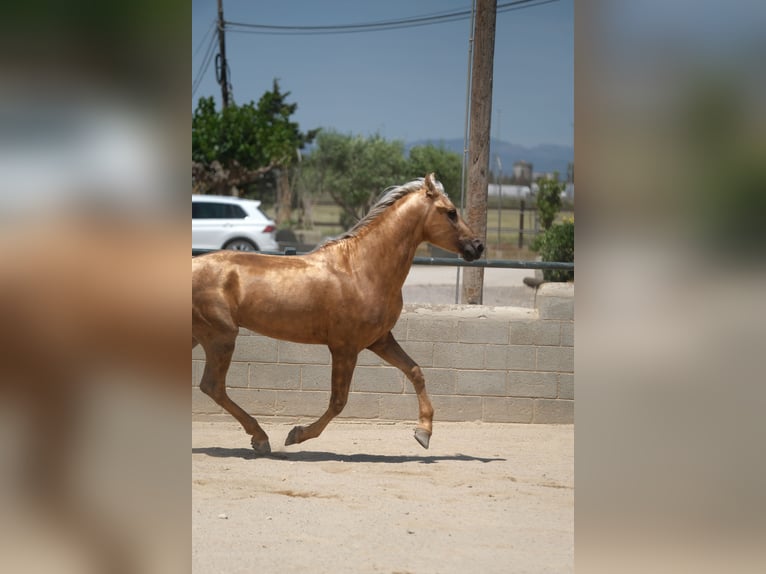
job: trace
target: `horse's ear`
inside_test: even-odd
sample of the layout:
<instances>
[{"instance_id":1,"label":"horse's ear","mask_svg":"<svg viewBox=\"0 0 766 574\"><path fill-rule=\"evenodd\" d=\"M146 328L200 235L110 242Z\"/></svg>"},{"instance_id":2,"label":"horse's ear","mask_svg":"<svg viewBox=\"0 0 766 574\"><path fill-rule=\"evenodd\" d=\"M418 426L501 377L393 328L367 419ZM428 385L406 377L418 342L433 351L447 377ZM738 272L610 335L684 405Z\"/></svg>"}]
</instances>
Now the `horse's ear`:
<instances>
[{"instance_id":1,"label":"horse's ear","mask_svg":"<svg viewBox=\"0 0 766 574\"><path fill-rule=\"evenodd\" d=\"M437 191L435 183L435 173L430 173L425 176L424 180L426 192L426 197L434 197L437 195Z\"/></svg>"}]
</instances>

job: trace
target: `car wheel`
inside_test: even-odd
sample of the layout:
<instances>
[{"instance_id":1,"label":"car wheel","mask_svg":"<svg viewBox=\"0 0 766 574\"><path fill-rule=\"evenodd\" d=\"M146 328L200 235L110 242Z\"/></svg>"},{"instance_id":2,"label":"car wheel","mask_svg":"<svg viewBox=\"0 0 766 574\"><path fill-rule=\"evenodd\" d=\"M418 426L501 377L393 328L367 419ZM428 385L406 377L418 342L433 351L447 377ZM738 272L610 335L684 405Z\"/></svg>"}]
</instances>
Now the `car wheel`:
<instances>
[{"instance_id":1,"label":"car wheel","mask_svg":"<svg viewBox=\"0 0 766 574\"><path fill-rule=\"evenodd\" d=\"M257 246L252 242L248 240L244 239L235 239L226 243L222 248L226 250L247 251L258 251Z\"/></svg>"}]
</instances>

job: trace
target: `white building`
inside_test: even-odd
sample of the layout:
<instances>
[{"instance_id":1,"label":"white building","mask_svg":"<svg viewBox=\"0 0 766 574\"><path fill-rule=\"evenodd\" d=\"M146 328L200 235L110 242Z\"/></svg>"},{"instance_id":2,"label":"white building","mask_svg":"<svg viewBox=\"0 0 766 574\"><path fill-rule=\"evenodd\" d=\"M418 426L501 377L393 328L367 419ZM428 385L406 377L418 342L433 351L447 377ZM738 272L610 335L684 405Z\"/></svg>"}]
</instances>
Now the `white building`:
<instances>
[{"instance_id":1,"label":"white building","mask_svg":"<svg viewBox=\"0 0 766 574\"><path fill-rule=\"evenodd\" d=\"M489 183L488 186L488 197L499 197L502 190L502 197L506 198L528 198L532 192L537 190L537 184L532 184L532 190L530 190L530 186L522 185L501 184Z\"/></svg>"}]
</instances>

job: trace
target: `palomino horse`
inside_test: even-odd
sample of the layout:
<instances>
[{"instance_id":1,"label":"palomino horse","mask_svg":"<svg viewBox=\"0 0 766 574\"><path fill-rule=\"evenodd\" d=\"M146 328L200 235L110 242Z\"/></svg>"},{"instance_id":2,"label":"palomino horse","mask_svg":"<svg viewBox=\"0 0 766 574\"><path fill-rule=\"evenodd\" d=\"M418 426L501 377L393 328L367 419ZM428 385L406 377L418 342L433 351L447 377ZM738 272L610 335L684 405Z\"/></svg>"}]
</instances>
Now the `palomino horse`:
<instances>
[{"instance_id":1,"label":"palomino horse","mask_svg":"<svg viewBox=\"0 0 766 574\"><path fill-rule=\"evenodd\" d=\"M239 421L251 439L252 447L260 454L270 453L268 437L256 420L230 399L226 392L225 381L240 326L270 337L301 343L327 345L332 356L331 395L328 409L317 421L305 427L295 426L288 435L284 445L295 444L319 436L329 422L341 412L346 404L358 354L367 348L402 371L413 384L419 403L419 420L414 437L427 449L432 431L433 408L426 392L422 370L397 343L391 332L400 315L403 303L401 291L417 247L424 241L458 254L468 261L479 259L485 247L463 220L433 174L397 187L390 188L364 219L348 232L303 256L275 256L227 251L221 251L192 259L192 347L199 343L205 349L206 361L200 388Z\"/></svg>"}]
</instances>

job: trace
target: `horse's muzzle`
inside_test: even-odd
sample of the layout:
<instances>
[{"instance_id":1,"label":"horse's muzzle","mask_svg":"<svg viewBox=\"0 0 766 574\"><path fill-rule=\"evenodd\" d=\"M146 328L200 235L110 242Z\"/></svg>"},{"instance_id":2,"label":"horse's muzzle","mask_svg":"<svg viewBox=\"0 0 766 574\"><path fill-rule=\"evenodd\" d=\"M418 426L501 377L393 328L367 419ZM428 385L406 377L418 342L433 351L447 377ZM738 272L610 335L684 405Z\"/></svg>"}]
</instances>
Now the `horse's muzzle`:
<instances>
[{"instance_id":1,"label":"horse's muzzle","mask_svg":"<svg viewBox=\"0 0 766 574\"><path fill-rule=\"evenodd\" d=\"M461 256L468 262L476 260L480 258L484 251L484 244L479 238L464 241L461 246Z\"/></svg>"}]
</instances>

